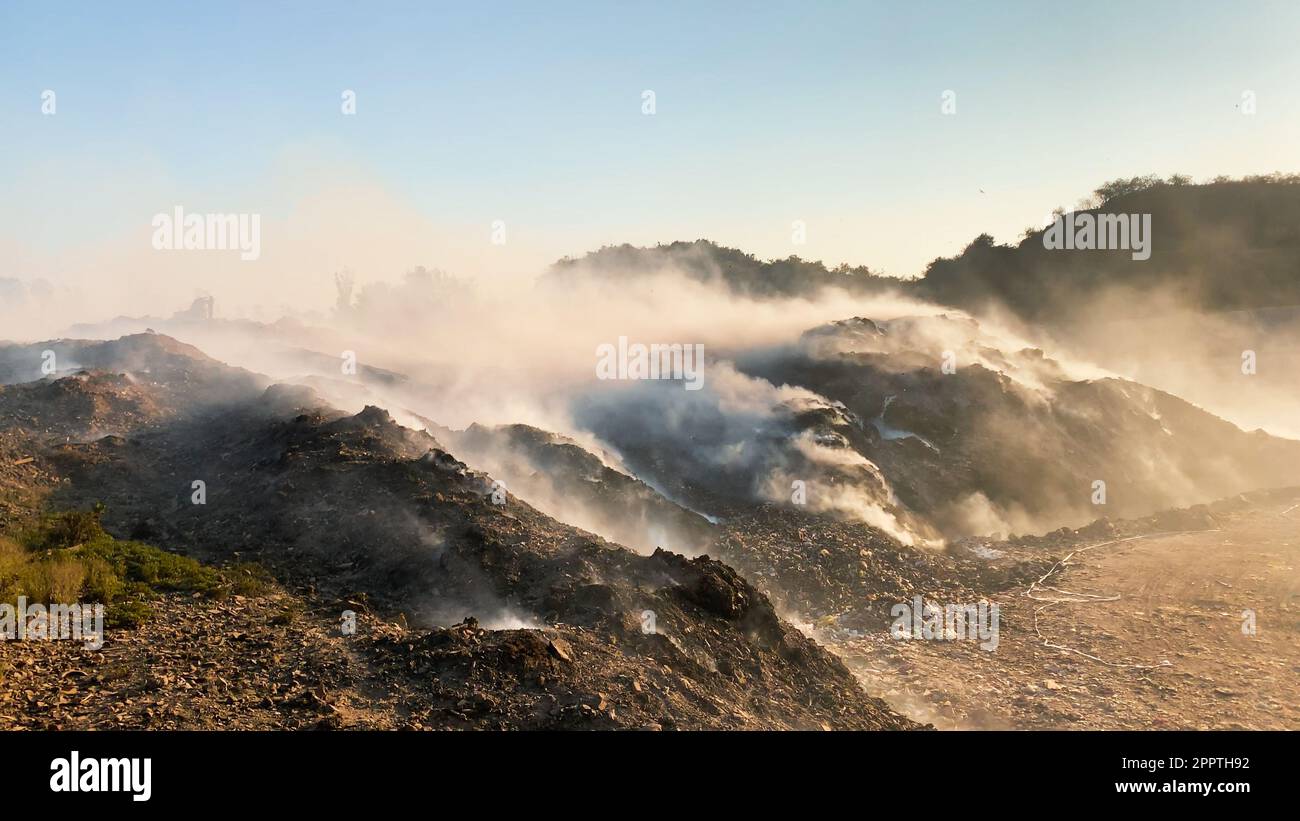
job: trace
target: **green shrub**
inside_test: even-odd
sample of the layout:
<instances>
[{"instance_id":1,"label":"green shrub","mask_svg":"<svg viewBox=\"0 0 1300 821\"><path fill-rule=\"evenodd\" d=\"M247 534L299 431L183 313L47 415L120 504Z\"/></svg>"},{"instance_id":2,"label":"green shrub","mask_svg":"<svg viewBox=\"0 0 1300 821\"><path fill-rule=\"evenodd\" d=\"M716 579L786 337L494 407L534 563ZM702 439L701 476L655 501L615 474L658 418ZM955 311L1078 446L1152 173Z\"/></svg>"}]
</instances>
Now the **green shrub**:
<instances>
[{"instance_id":1,"label":"green shrub","mask_svg":"<svg viewBox=\"0 0 1300 821\"><path fill-rule=\"evenodd\" d=\"M124 593L126 586L124 581L114 570L112 566L102 558L91 556L84 560L85 576L84 595L88 601L107 603L114 601Z\"/></svg>"},{"instance_id":2,"label":"green shrub","mask_svg":"<svg viewBox=\"0 0 1300 821\"><path fill-rule=\"evenodd\" d=\"M57 559L47 564L50 581L49 603L72 604L80 601L85 577L85 569L82 563L73 559Z\"/></svg>"},{"instance_id":3,"label":"green shrub","mask_svg":"<svg viewBox=\"0 0 1300 821\"><path fill-rule=\"evenodd\" d=\"M22 592L32 603L55 604L71 604L79 601L84 579L84 569L79 561L61 557L28 563L19 575L19 580Z\"/></svg>"},{"instance_id":4,"label":"green shrub","mask_svg":"<svg viewBox=\"0 0 1300 821\"><path fill-rule=\"evenodd\" d=\"M153 611L147 602L137 599L108 604L105 609L105 625L109 628L134 628L147 621L153 616Z\"/></svg>"},{"instance_id":5,"label":"green shrub","mask_svg":"<svg viewBox=\"0 0 1300 821\"><path fill-rule=\"evenodd\" d=\"M203 565L191 558L171 553L136 541L120 541L107 536L81 546L75 551L83 561L95 560L110 568L114 575L126 582L129 588L138 585L137 590L194 592L216 595L225 584L222 573L214 568Z\"/></svg>"},{"instance_id":6,"label":"green shrub","mask_svg":"<svg viewBox=\"0 0 1300 821\"><path fill-rule=\"evenodd\" d=\"M234 594L246 596L258 596L267 592L274 582L274 578L262 565L250 562L236 564L226 569L222 573L228 581L231 590Z\"/></svg>"},{"instance_id":7,"label":"green shrub","mask_svg":"<svg viewBox=\"0 0 1300 821\"><path fill-rule=\"evenodd\" d=\"M22 595L31 603L57 603L94 602L106 604L106 621L109 627L134 627L153 616L148 601L165 592L197 593L211 597L224 597L232 593L249 596L263 595L272 586L273 578L266 569L255 563L240 563L223 570L201 564L196 560L137 541L116 539L103 530L100 520L105 508L98 504L89 512L67 511L44 515L35 527L23 533L17 541L0 536L0 600L13 603Z\"/></svg>"},{"instance_id":8,"label":"green shrub","mask_svg":"<svg viewBox=\"0 0 1300 821\"><path fill-rule=\"evenodd\" d=\"M21 579L29 560L27 552L18 543L0 536L0 601L14 601L21 591Z\"/></svg>"},{"instance_id":9,"label":"green shrub","mask_svg":"<svg viewBox=\"0 0 1300 821\"><path fill-rule=\"evenodd\" d=\"M69 548L102 538L107 535L101 526L101 518L105 509L103 505L98 503L89 511L64 511L43 516L34 529L25 534L24 540L30 548L38 550Z\"/></svg>"}]
</instances>

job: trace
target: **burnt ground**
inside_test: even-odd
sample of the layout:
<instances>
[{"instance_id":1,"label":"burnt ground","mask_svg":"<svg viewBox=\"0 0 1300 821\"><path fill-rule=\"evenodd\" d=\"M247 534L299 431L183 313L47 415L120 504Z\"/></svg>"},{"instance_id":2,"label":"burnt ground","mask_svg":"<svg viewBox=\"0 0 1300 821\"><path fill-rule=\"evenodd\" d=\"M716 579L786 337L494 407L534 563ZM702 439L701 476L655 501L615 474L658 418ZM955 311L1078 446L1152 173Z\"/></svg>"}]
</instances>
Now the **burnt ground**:
<instances>
[{"instance_id":1,"label":"burnt ground","mask_svg":"<svg viewBox=\"0 0 1300 821\"><path fill-rule=\"evenodd\" d=\"M491 477L469 469L427 434L403 428L376 407L351 416L323 407L308 391L277 386L263 392L258 381L165 339L145 337L121 345L137 368L156 339L164 366L122 373L102 369L0 389L0 532L16 533L42 510L84 509L105 502L104 527L115 537L143 540L215 564L255 561L274 571L281 583L268 596L217 601L171 596L157 603L155 618L136 628L110 629L103 650L92 652L70 642L4 642L0 651L8 697L0 714L5 726L270 727L901 729L916 726L866 694L840 661L780 618L765 596L724 563L659 551L643 556L556 521L511 496L493 500ZM337 624L344 608L362 614L356 635L341 636ZM206 504L193 504L192 482L205 481ZM114 364L111 353L94 343L98 366Z\"/></svg>"},{"instance_id":2,"label":"burnt ground","mask_svg":"<svg viewBox=\"0 0 1300 821\"><path fill-rule=\"evenodd\" d=\"M134 629L112 629L100 652L69 642L0 642L0 727L862 729L914 727L903 715L938 727L1295 728L1297 492L1254 493L1206 506L1002 541L966 539L939 550L907 547L875 528L783 505L754 505L709 524L580 449L528 428L504 432L534 440L526 469L573 481L554 483L560 494L581 486L610 515L669 507L715 559L627 549L559 521L510 494L494 502L492 478L461 462L442 435L405 429L376 407L351 416L327 407L308 389L273 386L162 337L93 344L96 365L124 365L0 388L0 535L17 533L43 511L108 506L103 525L116 537L142 540L216 564L256 561L280 580L263 594L215 599L170 593L155 604L155 616ZM889 637L890 608L917 595L941 604L992 600L1001 606L999 647L990 653L964 641L902 641ZM341 634L342 611L357 612L356 634ZM207 504L191 504L195 479L206 482ZM1255 634L1240 633L1246 609L1256 613Z\"/></svg>"},{"instance_id":3,"label":"burnt ground","mask_svg":"<svg viewBox=\"0 0 1300 821\"><path fill-rule=\"evenodd\" d=\"M0 643L0 729L663 729L779 727L885 729L905 726L901 719L874 721L851 705L866 698L847 681L842 691L823 698L845 703L837 718L818 720L812 709L804 723L791 722L780 707L759 699L719 699L716 687L698 683L690 661L677 660L678 668L630 658L616 640L579 628L484 630L471 620L443 629L417 630L359 611L356 634L341 635L337 609L304 610L310 601L279 589L263 596L214 601L171 595L156 603L157 616L135 629L109 629L104 647L95 652L74 641Z\"/></svg>"},{"instance_id":4,"label":"burnt ground","mask_svg":"<svg viewBox=\"0 0 1300 821\"><path fill-rule=\"evenodd\" d=\"M843 623L875 627L877 612L888 612L890 606L922 591L942 591L955 597L971 598L1030 582L1055 561L1050 548L1035 546L1004 548L1000 558L992 562L964 548L944 550L906 546L883 532L854 521L846 521L785 506L767 504L720 524L714 549L723 560L736 567L771 597L781 610L804 622L818 622L833 618Z\"/></svg>"},{"instance_id":5,"label":"burnt ground","mask_svg":"<svg viewBox=\"0 0 1300 821\"><path fill-rule=\"evenodd\" d=\"M1249 495L1184 511L1024 540L1065 560L1045 580L989 592L1001 609L1000 638L996 651L982 651L974 641L896 640L883 628L856 631L832 620L814 633L844 659L869 689L909 716L944 729L1300 729L1300 709L1294 697L1300 664L1300 489ZM948 591L926 590L926 597L942 603L970 601ZM1254 632L1247 630L1246 610L1255 613Z\"/></svg>"}]
</instances>

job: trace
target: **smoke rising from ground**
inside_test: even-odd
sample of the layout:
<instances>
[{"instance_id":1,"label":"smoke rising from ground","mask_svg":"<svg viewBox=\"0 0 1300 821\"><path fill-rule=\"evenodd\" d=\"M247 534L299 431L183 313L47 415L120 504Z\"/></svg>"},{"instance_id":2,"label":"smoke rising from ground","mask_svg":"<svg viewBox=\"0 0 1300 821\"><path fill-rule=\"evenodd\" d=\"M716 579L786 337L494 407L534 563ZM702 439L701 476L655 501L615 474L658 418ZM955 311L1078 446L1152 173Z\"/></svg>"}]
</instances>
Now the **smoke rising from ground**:
<instances>
[{"instance_id":1,"label":"smoke rising from ground","mask_svg":"<svg viewBox=\"0 0 1300 821\"><path fill-rule=\"evenodd\" d=\"M1160 313L1162 351L1184 348L1187 367L1151 370L1150 357L1124 358L1140 348L1141 325L1128 334L1105 323L1106 301L1098 300L1068 329L1029 327L987 310L977 324L963 313L889 291L868 297L829 287L812 296L770 299L739 295L720 283L667 268L624 277L569 277L511 284L417 268L395 282L345 272L302 293L301 303L334 307L270 323L224 319L220 300L215 322L184 315L125 319L75 328L73 335L111 337L152 327L195 345L218 358L282 380L308 384L333 405L349 413L377 404L410 427L526 424L564 434L618 470L636 476L688 508L713 517L748 502L791 503L797 481L806 484L808 509L856 519L914 545L936 541L940 532L959 535L1043 529L1093 513L1070 489L1033 491L1061 497L1050 505L1020 505L1013 497L1022 483L1001 475L1002 498L979 486L927 501L918 517L915 497L900 501L894 485L909 473L917 455L943 461L945 443L918 420L969 428L970 418L939 400L951 383L935 380L942 357L951 354L962 368L975 367L1013 385L1025 407L1049 414L1085 412L1058 397L1061 384L1109 377L1095 362L1212 403L1219 390L1205 376L1206 362L1249 335L1237 319L1203 320L1167 311ZM480 451L478 468L520 476L513 491L554 516L645 551L665 540L687 553L704 547L651 517L629 528L564 485L536 480L537 466L498 449ZM704 391L686 391L680 381L630 382L596 379L597 348L624 338L639 344L705 345ZM872 373L892 375L904 389L880 383L854 406L737 362L797 355L814 362L867 357ZM1136 443L1136 458L1182 503L1198 500L1204 480L1168 463L1161 450ZM982 435L1056 444L1057 429L1029 431L1011 409L1006 418L983 419ZM1251 404L1279 433L1288 430L1282 400ZM935 452L878 460L863 450L923 447ZM29 309L35 300L58 301L48 290L28 285L18 292ZM889 442L883 446L848 441L870 428ZM1270 368L1275 347L1259 344ZM944 402L971 401L955 393ZM916 404L929 395L934 407Z\"/></svg>"},{"instance_id":2,"label":"smoke rising from ground","mask_svg":"<svg viewBox=\"0 0 1300 821\"><path fill-rule=\"evenodd\" d=\"M1144 291L1113 285L1080 305L1069 321L1048 330L1058 343L1124 377L1175 394L1248 430L1259 428L1275 435L1300 440L1300 339L1300 305L1210 313L1196 308L1177 288ZM1243 354L1252 354L1255 373L1243 373Z\"/></svg>"}]
</instances>

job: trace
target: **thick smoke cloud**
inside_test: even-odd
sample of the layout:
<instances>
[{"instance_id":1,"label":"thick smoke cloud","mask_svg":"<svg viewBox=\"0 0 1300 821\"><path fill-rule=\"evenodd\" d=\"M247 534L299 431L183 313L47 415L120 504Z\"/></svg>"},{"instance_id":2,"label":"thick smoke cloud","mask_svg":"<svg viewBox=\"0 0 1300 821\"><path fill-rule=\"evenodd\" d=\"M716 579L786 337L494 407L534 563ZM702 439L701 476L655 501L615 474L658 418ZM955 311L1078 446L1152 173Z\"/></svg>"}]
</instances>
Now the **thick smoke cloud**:
<instances>
[{"instance_id":1,"label":"thick smoke cloud","mask_svg":"<svg viewBox=\"0 0 1300 821\"><path fill-rule=\"evenodd\" d=\"M963 313L890 292L866 296L831 287L807 296L771 300L741 295L708 278L664 268L623 278L571 276L510 283L416 268L395 281L346 272L320 278L303 303L331 306L270 322L226 318L219 298L215 320L183 313L127 318L60 329L63 334L108 338L150 327L193 344L218 358L285 381L308 384L334 406L353 413L368 404L386 407L401 424L437 430L522 423L568 436L610 468L637 477L683 507L716 518L755 503L791 504L799 482L811 510L860 520L909 544L939 543L941 536L1047 529L1092 513L1065 489L1054 504L1021 505L1015 501L1016 482L1000 477L1002 497L983 487L963 488L937 500L900 499L898 484L915 485L946 458L940 439L913 423L928 411L916 401L945 382L899 395L884 381L854 406L799 384L798 375L772 375L753 362L795 356L811 361L867 356L873 373L897 376L905 384L930 378L944 353L1013 386L1023 407L1082 414L1058 396L1062 386L1111 376L1095 361L1126 367L1112 352L1124 334L1049 332L988 314L977 323ZM509 474L520 497L565 520L644 551L666 541L689 553L707 547L651 517L630 529L566 484L540 480L535 463L497 447L463 456L480 469ZM705 346L704 390L688 392L680 381L627 382L596 379L597 349L624 337L634 342ZM1135 454L1178 500L1200 500L1206 482L1169 463L1160 448L1137 443ZM1015 440L1056 435L1058 429L1030 430L1012 412L984 421L981 434ZM1195 394L1195 370L1163 373L1165 383Z\"/></svg>"}]
</instances>

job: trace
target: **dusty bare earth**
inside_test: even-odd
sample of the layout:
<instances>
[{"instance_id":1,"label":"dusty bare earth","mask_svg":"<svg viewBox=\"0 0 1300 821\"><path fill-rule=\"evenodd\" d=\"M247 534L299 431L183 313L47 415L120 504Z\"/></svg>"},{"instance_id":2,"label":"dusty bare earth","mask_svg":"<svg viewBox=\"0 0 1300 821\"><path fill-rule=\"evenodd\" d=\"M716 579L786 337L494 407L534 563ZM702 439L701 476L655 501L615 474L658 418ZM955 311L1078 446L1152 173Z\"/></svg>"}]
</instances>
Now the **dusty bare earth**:
<instances>
[{"instance_id":1,"label":"dusty bare earth","mask_svg":"<svg viewBox=\"0 0 1300 821\"><path fill-rule=\"evenodd\" d=\"M894 640L882 629L853 639L832 627L818 633L857 673L868 691L881 696L904 713L942 728L1263 729L1300 729L1300 707L1294 699L1300 671L1300 501L1293 497L1214 514L1211 528L1202 531L1087 540L1059 552L1070 558L1043 581L993 595L1001 610L1000 642L990 653L971 641ZM1250 633L1245 611L1255 612L1254 634Z\"/></svg>"}]
</instances>

